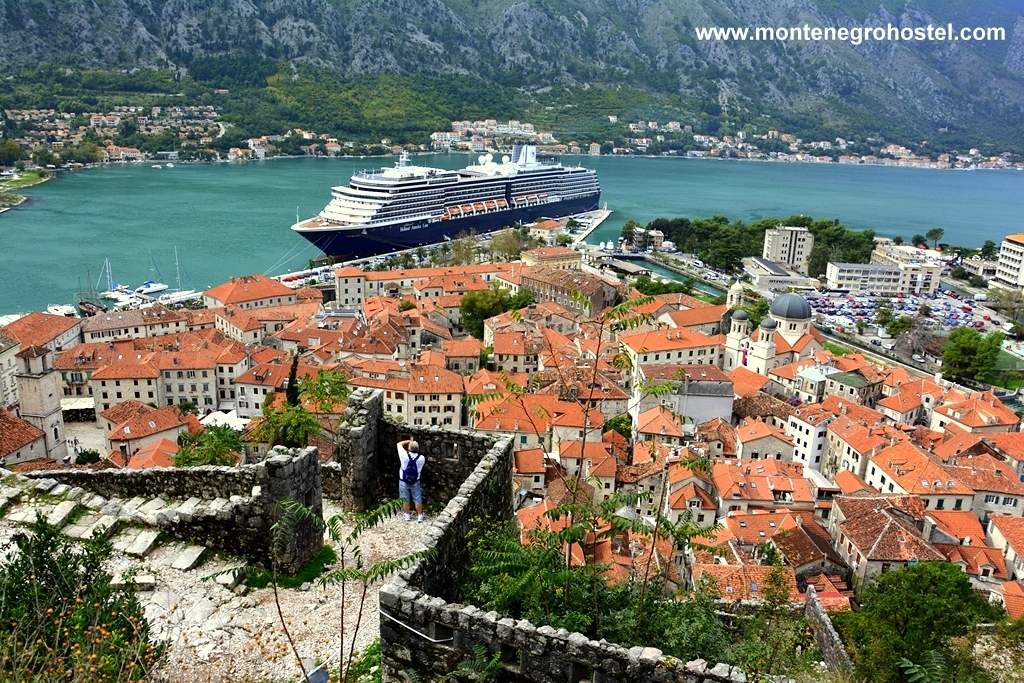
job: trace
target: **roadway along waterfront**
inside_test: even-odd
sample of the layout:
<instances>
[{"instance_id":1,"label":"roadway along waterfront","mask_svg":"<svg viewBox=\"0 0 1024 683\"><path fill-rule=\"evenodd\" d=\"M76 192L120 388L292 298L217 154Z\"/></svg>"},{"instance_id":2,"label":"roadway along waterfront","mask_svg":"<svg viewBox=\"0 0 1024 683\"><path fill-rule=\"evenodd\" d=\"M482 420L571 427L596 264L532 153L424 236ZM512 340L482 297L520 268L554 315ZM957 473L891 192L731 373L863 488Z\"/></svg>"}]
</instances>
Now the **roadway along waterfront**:
<instances>
[{"instance_id":1,"label":"roadway along waterfront","mask_svg":"<svg viewBox=\"0 0 1024 683\"><path fill-rule=\"evenodd\" d=\"M174 245L178 245L185 287L201 289L235 274L253 272L279 273L301 269L317 250L288 229L298 212L303 217L317 213L329 199L331 185L344 184L355 170L394 163L394 158L340 159L288 159L242 164L184 165L156 170L146 164L100 168L65 175L52 182L22 190L30 201L0 216L0 245L3 255L0 283L0 314L42 308L51 303L72 303L75 292L97 278L105 258L110 257L115 278L133 286L157 275L154 261L164 282L174 283ZM659 216L709 216L717 213L744 219L802 213L840 219L857 228L875 228L880 234L909 236L935 226L946 228L946 241L974 246L1024 228L1024 173L1008 171L955 171L655 158L583 157L564 158L597 169L603 189L602 202L615 212L587 239L591 244L617 237L622 224L632 217L643 223ZM418 157L415 162L450 168L462 167L471 159L467 154Z\"/></svg>"}]
</instances>

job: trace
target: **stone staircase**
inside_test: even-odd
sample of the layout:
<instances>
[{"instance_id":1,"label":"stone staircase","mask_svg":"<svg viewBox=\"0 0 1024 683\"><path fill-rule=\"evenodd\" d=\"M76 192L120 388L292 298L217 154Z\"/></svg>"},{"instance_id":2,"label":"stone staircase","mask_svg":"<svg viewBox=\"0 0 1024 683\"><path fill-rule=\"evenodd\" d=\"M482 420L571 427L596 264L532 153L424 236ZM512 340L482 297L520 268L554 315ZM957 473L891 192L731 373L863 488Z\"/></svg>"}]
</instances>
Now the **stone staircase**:
<instances>
[{"instance_id":1,"label":"stone staircase","mask_svg":"<svg viewBox=\"0 0 1024 683\"><path fill-rule=\"evenodd\" d=\"M51 479L30 479L11 475L0 481L0 519L9 524L24 526L32 524L39 515L71 539L84 540L97 536L110 539L114 549L128 556L141 559L151 554L157 547L170 546L176 551L168 566L183 572L198 568L210 554L205 546L171 541L159 528L178 522L186 522L201 516L231 516L237 507L248 504L248 499L238 496L208 500L193 498L181 501L153 498L109 499L90 493L79 487L71 487ZM238 579L234 572L214 576L217 583L229 589L237 587ZM151 576L135 576L134 585L141 591L152 587Z\"/></svg>"}]
</instances>

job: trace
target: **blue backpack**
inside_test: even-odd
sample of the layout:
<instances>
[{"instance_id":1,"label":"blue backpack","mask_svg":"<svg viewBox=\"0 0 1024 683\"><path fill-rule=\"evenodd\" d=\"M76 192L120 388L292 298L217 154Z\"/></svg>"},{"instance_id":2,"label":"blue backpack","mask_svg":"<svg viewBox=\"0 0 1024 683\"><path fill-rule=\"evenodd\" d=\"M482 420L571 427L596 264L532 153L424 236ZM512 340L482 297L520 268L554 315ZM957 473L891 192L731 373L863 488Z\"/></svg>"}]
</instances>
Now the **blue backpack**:
<instances>
[{"instance_id":1,"label":"blue backpack","mask_svg":"<svg viewBox=\"0 0 1024 683\"><path fill-rule=\"evenodd\" d=\"M419 453L410 454L402 473L402 480L408 484L413 484L417 482L419 478L419 468L416 466L420 455Z\"/></svg>"}]
</instances>

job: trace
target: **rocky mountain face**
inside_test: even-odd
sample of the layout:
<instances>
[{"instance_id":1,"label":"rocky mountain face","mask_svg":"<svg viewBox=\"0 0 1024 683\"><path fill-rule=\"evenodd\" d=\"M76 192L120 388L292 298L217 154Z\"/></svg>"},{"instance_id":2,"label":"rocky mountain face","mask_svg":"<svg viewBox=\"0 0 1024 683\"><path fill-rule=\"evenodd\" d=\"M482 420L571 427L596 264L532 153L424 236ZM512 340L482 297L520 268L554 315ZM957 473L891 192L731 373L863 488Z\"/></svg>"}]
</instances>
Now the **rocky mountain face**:
<instances>
[{"instance_id":1,"label":"rocky mountain face","mask_svg":"<svg viewBox=\"0 0 1024 683\"><path fill-rule=\"evenodd\" d=\"M737 115L779 111L792 118L897 122L907 131L924 136L943 129L1021 125L1024 111L1024 0L689 0L33 0L0 0L0 66L8 68L54 61L74 67L188 66L209 55L238 54L326 68L344 77L389 73L430 76L473 75L497 84L533 89L556 85L577 86L627 84L661 92L678 94ZM822 42L730 43L696 41L695 26L904 25L947 24L1005 26L1008 40L996 43L867 43L860 46Z\"/></svg>"}]
</instances>

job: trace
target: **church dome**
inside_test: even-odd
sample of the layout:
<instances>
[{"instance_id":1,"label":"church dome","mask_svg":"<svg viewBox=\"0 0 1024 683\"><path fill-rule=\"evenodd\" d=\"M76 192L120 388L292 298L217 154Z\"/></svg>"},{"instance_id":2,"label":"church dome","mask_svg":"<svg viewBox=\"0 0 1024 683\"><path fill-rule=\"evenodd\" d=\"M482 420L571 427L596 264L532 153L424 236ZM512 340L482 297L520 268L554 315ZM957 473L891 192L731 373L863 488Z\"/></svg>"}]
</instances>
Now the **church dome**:
<instances>
[{"instance_id":1,"label":"church dome","mask_svg":"<svg viewBox=\"0 0 1024 683\"><path fill-rule=\"evenodd\" d=\"M765 317L760 324L760 328L766 330L773 330L778 327L778 323L773 319L769 317Z\"/></svg>"},{"instance_id":2,"label":"church dome","mask_svg":"<svg viewBox=\"0 0 1024 683\"><path fill-rule=\"evenodd\" d=\"M770 311L771 315L791 320L810 320L812 313L810 306L804 298L798 294L792 293L785 293L775 298L770 307Z\"/></svg>"},{"instance_id":3,"label":"church dome","mask_svg":"<svg viewBox=\"0 0 1024 683\"><path fill-rule=\"evenodd\" d=\"M743 321L748 320L748 315L746 311L741 309L739 309L732 313L732 320L739 321Z\"/></svg>"}]
</instances>

